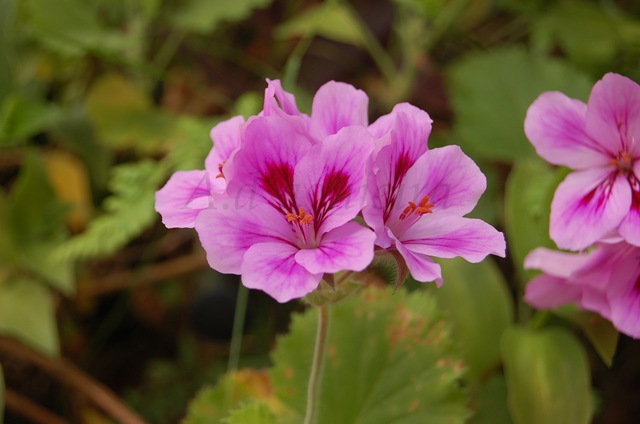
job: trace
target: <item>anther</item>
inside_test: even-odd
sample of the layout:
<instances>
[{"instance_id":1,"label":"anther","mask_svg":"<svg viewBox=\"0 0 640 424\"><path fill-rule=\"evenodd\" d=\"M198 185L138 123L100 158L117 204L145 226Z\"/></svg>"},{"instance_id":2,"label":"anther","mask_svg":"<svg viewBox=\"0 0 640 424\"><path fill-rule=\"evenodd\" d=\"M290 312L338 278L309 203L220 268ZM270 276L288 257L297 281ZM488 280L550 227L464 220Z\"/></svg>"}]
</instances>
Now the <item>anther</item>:
<instances>
[{"instance_id":1,"label":"anther","mask_svg":"<svg viewBox=\"0 0 640 424\"><path fill-rule=\"evenodd\" d=\"M422 199L417 205L413 202L409 201L409 205L404 209L399 218L402 220L406 219L408 216L414 213L420 216L425 214L432 213L432 208L434 205L433 203L429 203L430 196L426 195Z\"/></svg>"}]
</instances>

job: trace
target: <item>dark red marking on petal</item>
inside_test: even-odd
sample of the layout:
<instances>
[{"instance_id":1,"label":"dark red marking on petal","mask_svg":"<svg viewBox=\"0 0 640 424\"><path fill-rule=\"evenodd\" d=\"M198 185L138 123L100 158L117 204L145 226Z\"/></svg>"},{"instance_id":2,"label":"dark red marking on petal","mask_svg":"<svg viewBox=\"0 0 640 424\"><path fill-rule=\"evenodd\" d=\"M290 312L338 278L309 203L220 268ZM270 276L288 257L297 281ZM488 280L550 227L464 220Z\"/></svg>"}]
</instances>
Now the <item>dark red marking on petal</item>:
<instances>
[{"instance_id":1,"label":"dark red marking on petal","mask_svg":"<svg viewBox=\"0 0 640 424\"><path fill-rule=\"evenodd\" d=\"M295 200L293 180L294 178L294 171L291 165L284 163L277 164L273 163L268 163L265 168L265 172L261 175L260 184L260 188L270 195L273 199L272 205L286 213L298 210Z\"/></svg>"},{"instance_id":2,"label":"dark red marking on petal","mask_svg":"<svg viewBox=\"0 0 640 424\"><path fill-rule=\"evenodd\" d=\"M341 170L332 169L324 175L321 183L317 186L312 199L312 207L315 214L317 228L323 222L327 214L347 198L352 193L349 175Z\"/></svg>"},{"instance_id":3,"label":"dark red marking on petal","mask_svg":"<svg viewBox=\"0 0 640 424\"><path fill-rule=\"evenodd\" d=\"M411 160L407 152L403 152L399 157L394 167L390 170L388 191L385 206L384 219L386 222L395 206L400 186L406 174L415 161Z\"/></svg>"},{"instance_id":4,"label":"dark red marking on petal","mask_svg":"<svg viewBox=\"0 0 640 424\"><path fill-rule=\"evenodd\" d=\"M640 213L640 180L635 174L631 173L628 178L632 191L632 202L631 209L636 211Z\"/></svg>"},{"instance_id":5,"label":"dark red marking on petal","mask_svg":"<svg viewBox=\"0 0 640 424\"><path fill-rule=\"evenodd\" d=\"M581 205L591 204L595 197L595 204L593 204L595 211L599 211L604 208L611 194L613 185L614 185L617 176L617 172L613 172L605 179L584 196L580 201Z\"/></svg>"}]
</instances>

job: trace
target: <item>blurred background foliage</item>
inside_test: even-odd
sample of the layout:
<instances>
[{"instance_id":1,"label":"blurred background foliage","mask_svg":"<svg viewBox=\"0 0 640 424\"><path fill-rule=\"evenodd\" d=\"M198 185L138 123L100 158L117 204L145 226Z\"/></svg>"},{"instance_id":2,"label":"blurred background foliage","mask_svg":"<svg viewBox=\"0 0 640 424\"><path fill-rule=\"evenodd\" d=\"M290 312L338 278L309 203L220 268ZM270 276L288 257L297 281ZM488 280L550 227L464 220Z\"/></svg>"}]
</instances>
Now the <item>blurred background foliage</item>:
<instances>
[{"instance_id":1,"label":"blurred background foliage","mask_svg":"<svg viewBox=\"0 0 640 424\"><path fill-rule=\"evenodd\" d=\"M554 246L548 237L548 211L553 192L567 171L543 164L525 138L522 127L527 107L542 91L557 90L586 101L592 84L606 72L618 72L640 82L640 3L633 0L109 0L0 0L0 334L19 340L54 361L63 357L113 390L151 423L174 423L186 414L188 402L203 384L213 385L226 369L238 280L210 272L193 231L165 230L154 210L154 194L174 170L201 168L210 147L209 130L218 122L236 114L251 115L260 110L265 78L280 78L307 111L313 91L330 79L346 81L369 93L371 119L388 112L396 102L408 101L428 111L435 123L430 145L458 144L479 163L488 178L488 189L474 213L507 233L509 258L476 265L455 261L442 262L446 282L441 290L407 283L408 288L427 291L449 320L456 351L465 363L465 375L450 374L464 389L468 412L459 412L459 423L635 423L640 420L638 343L621 336L600 317L567 308L549 313L536 313L520 301L524 285L533 274L522 269L523 257L536 246ZM0 342L0 382L0 417L6 400L5 422L29 422L16 400L20 395L72 422L107 422L77 391L67 389L37 366L21 360ZM288 356L284 347L270 359L277 334L287 333L290 313L303 305L279 305L258 293L251 293L239 365L259 369L273 363L276 389L279 359ZM217 388L205 389L189 409L189 422L210 422L200 406L215 404L221 386L236 380L255 389L266 376L228 373ZM230 417L229 422L273 422L273 401L263 398ZM302 329L287 336L293 352Z\"/></svg>"}]
</instances>

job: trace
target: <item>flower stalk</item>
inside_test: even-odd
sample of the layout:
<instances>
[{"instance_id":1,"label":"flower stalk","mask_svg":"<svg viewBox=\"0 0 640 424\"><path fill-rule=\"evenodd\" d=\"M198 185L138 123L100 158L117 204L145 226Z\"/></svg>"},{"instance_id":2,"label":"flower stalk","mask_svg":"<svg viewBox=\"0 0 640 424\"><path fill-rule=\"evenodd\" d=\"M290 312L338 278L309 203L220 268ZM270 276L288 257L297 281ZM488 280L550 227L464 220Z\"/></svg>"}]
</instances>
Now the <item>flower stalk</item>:
<instances>
[{"instance_id":1,"label":"flower stalk","mask_svg":"<svg viewBox=\"0 0 640 424\"><path fill-rule=\"evenodd\" d=\"M317 419L319 388L321 381L328 334L330 323L329 308L329 304L325 303L318 307L319 313L313 361L307 389L307 406L304 420L304 424L314 424Z\"/></svg>"}]
</instances>

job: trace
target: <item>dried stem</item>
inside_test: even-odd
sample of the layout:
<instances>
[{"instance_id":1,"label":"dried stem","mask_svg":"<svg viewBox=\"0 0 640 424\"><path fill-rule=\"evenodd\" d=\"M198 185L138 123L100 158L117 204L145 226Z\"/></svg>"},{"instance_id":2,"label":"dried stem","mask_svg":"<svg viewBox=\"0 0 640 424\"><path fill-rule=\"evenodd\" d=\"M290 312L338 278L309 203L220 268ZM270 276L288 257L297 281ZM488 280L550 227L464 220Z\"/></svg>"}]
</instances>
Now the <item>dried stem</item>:
<instances>
[{"instance_id":1,"label":"dried stem","mask_svg":"<svg viewBox=\"0 0 640 424\"><path fill-rule=\"evenodd\" d=\"M63 359L54 359L37 352L15 340L4 336L0 336L0 354L30 363L38 367L56 379L84 396L100 409L117 421L123 424L145 424L145 421L129 408L108 388L90 377L73 365Z\"/></svg>"}]
</instances>

